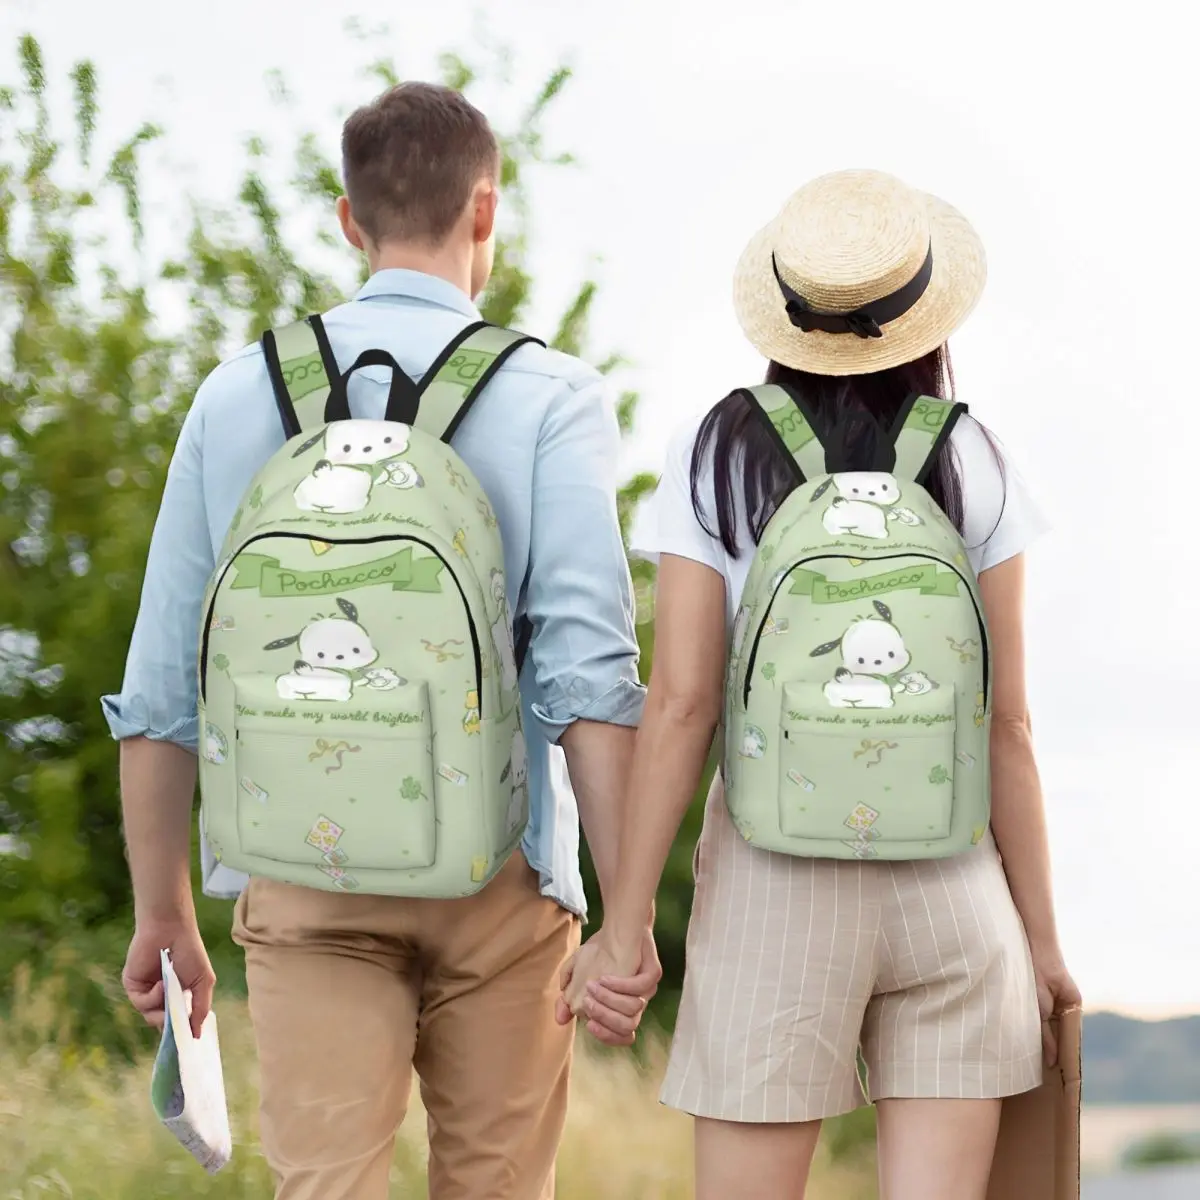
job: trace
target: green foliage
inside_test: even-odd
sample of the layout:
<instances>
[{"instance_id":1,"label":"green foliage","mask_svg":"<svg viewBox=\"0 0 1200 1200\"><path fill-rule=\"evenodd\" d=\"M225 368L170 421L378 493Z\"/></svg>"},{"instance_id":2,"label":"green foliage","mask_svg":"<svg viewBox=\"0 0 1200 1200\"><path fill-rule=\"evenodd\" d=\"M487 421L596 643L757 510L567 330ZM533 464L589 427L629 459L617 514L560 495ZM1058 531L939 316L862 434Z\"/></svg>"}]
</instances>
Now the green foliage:
<instances>
[{"instance_id":1,"label":"green foliage","mask_svg":"<svg viewBox=\"0 0 1200 1200\"><path fill-rule=\"evenodd\" d=\"M98 697L119 687L157 503L180 424L198 384L223 357L273 324L340 303L363 276L363 265L328 231L330 202L340 191L339 175L313 133L302 134L284 155L258 136L248 139L240 188L223 202L183 196L179 212L146 211L141 182L148 149L170 132L145 123L96 162L103 127L97 72L85 61L67 73L75 104L72 129L52 128L50 81L37 40L19 40L16 84L0 89L0 836L0 898L0 978L9 981L17 962L59 969L80 999L79 1031L97 1038L86 997L116 979L130 920L129 883L121 834L116 750L99 707ZM534 289L527 265L530 173L572 161L547 145L542 119L571 76L560 67L537 89L515 128L498 130L504 153L505 202L493 278L480 306L488 320L520 326ZM239 984L241 958L228 940L229 904L200 899L201 921L224 986ZM584 354L596 285L584 279L560 321L554 341L561 349ZM439 64L446 80L468 89L508 72L508 52L492 47L478 62L447 54ZM169 257L154 261L145 250L147 223L180 230ZM623 524L653 480L640 475L620 499ZM367 72L378 84L400 79L395 63L377 60ZM273 71L266 82L276 103L293 103L284 77ZM628 393L621 402L622 429L631 429L637 398ZM291 174L281 185L269 168L290 160ZM164 311L187 314L177 329L158 317ZM128 1048L128 1037L109 1023L105 1036ZM614 354L602 365L610 372L622 364ZM637 569L643 591L649 577L642 563ZM682 942L682 920L669 936Z\"/></svg>"},{"instance_id":2,"label":"green foliage","mask_svg":"<svg viewBox=\"0 0 1200 1200\"><path fill-rule=\"evenodd\" d=\"M1128 1149L1122 1157L1123 1166L1133 1169L1144 1169L1176 1164L1200 1162L1200 1139L1169 1133L1161 1133L1141 1140Z\"/></svg>"},{"instance_id":3,"label":"green foliage","mask_svg":"<svg viewBox=\"0 0 1200 1200\"><path fill-rule=\"evenodd\" d=\"M833 1162L853 1161L874 1146L876 1137L876 1109L870 1106L857 1109L840 1117L825 1122L822 1129L822 1137Z\"/></svg>"}]
</instances>

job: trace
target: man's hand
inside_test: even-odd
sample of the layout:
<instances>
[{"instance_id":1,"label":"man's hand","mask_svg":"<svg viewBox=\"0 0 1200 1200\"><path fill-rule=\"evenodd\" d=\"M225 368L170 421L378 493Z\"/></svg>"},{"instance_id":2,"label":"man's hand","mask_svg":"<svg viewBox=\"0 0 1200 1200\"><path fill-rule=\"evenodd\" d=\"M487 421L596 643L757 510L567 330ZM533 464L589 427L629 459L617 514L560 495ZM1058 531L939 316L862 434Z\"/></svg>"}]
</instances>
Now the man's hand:
<instances>
[{"instance_id":1,"label":"man's hand","mask_svg":"<svg viewBox=\"0 0 1200 1200\"><path fill-rule=\"evenodd\" d=\"M602 1043L611 1046L627 1046L632 1044L649 1000L655 995L662 972L651 928L646 927L640 945L631 951L610 948L602 928L566 964L559 980L563 993L557 1002L556 1019L559 1024L566 1024L575 1017L585 1017L588 1031Z\"/></svg>"},{"instance_id":2,"label":"man's hand","mask_svg":"<svg viewBox=\"0 0 1200 1200\"><path fill-rule=\"evenodd\" d=\"M167 948L171 953L172 965L184 991L191 993L191 1028L193 1035L198 1037L202 1024L212 1005L215 976L194 917L169 922L137 925L131 942L122 976L123 986L133 1005L152 1027L162 1029L165 1017L165 1000L160 951Z\"/></svg>"}]
</instances>

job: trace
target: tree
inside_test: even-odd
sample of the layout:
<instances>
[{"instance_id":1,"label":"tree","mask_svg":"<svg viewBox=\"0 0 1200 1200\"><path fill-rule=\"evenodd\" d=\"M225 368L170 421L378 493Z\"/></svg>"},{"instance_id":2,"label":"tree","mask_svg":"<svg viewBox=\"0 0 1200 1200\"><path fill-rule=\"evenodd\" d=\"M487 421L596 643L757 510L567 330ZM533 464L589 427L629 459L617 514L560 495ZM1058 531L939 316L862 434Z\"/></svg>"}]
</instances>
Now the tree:
<instances>
[{"instance_id":1,"label":"tree","mask_svg":"<svg viewBox=\"0 0 1200 1200\"><path fill-rule=\"evenodd\" d=\"M119 686L157 501L181 420L200 381L230 349L255 338L264 327L339 303L364 270L320 225L340 187L337 172L310 133L292 147L293 178L282 191L268 183L266 167L277 159L261 138L250 138L239 195L221 206L189 200L178 247L164 262L148 255L140 178L146 152L165 132L146 123L98 162L99 86L93 65L80 62L68 74L74 97L74 128L65 139L52 130L43 48L29 35L19 41L19 84L0 91L0 658L0 837L0 920L5 930L0 975L20 959L76 964L83 982L78 1001L81 1024L106 1008L127 932L130 896L121 832L115 752L97 698ZM500 132L508 223L499 239L495 274L480 307L489 320L519 326L534 289L527 268L530 174L572 162L544 146L543 117L571 76L561 67L544 80L515 128ZM584 280L563 315L551 344L584 354L596 283ZM492 52L481 65L448 53L439 61L444 81L467 92L502 65L503 52ZM229 905L201 902L201 916L216 957L228 941ZM655 483L641 474L621 493L620 510L626 529L637 499ZM638 397L628 392L619 403L622 430L631 430ZM398 79L394 64L380 60L370 70L382 84ZM317 232L294 245L284 231L306 224ZM174 330L155 315L172 309L188 314ZM218 964L226 979L239 973L235 955ZM650 570L640 563L635 569L644 599ZM601 369L614 372L622 363L611 354ZM274 75L274 92L286 99L286 84Z\"/></svg>"}]
</instances>

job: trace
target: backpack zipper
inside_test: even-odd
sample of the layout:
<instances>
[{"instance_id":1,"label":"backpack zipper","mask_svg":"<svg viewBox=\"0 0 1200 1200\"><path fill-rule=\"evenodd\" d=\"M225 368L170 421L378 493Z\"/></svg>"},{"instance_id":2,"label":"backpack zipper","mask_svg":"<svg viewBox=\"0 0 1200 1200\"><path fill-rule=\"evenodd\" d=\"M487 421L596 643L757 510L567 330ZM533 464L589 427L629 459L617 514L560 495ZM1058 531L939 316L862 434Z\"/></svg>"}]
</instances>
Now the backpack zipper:
<instances>
[{"instance_id":1,"label":"backpack zipper","mask_svg":"<svg viewBox=\"0 0 1200 1200\"><path fill-rule=\"evenodd\" d=\"M201 699L206 701L206 687L209 643L212 618L216 605L220 587L228 571L238 556L256 541L274 538L289 538L308 541L319 540L331 545L365 545L383 542L406 541L421 545L430 551L440 560L455 583L466 613L471 636L477 685L476 690L482 716L483 689L482 684L482 653L477 628L463 587L446 556L430 543L410 535L383 535L366 538L313 538L310 534L287 531L256 534L240 545L234 553L228 557L221 569L212 590L212 595L205 617L202 635L200 689Z\"/></svg>"},{"instance_id":2,"label":"backpack zipper","mask_svg":"<svg viewBox=\"0 0 1200 1200\"><path fill-rule=\"evenodd\" d=\"M831 554L810 555L792 564L780 579L772 593L756 632L748 659L743 692L743 709L748 706L754 667L762 632L777 594L792 573L807 562L834 559L868 561L873 562L904 558L919 558L936 563L954 572L964 584L976 615L981 635L983 680L983 693L987 698L990 673L990 651L985 621L973 589L966 577L957 567L936 556L925 554L898 554L874 556L864 559L857 555Z\"/></svg>"}]
</instances>

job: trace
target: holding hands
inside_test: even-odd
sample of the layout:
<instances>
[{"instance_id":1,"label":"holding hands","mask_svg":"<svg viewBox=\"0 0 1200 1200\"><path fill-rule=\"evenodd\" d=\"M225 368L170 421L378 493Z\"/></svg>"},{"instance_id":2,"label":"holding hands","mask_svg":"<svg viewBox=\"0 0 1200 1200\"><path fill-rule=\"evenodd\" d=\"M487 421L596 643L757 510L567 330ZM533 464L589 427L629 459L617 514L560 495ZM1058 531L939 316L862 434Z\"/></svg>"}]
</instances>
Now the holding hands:
<instances>
[{"instance_id":1,"label":"holding hands","mask_svg":"<svg viewBox=\"0 0 1200 1200\"><path fill-rule=\"evenodd\" d=\"M632 1044L648 1002L655 995L662 971L651 928L647 926L638 941L630 945L622 945L603 928L584 944L565 965L560 977L561 995L557 1003L556 1018L561 1026L576 1018L584 1020L589 1032L606 1046L627 1046Z\"/></svg>"}]
</instances>

